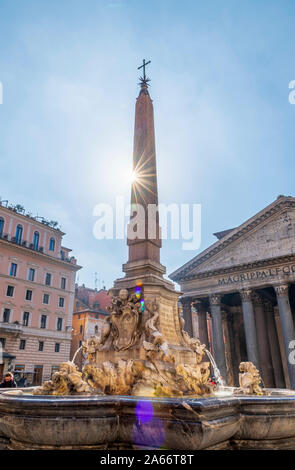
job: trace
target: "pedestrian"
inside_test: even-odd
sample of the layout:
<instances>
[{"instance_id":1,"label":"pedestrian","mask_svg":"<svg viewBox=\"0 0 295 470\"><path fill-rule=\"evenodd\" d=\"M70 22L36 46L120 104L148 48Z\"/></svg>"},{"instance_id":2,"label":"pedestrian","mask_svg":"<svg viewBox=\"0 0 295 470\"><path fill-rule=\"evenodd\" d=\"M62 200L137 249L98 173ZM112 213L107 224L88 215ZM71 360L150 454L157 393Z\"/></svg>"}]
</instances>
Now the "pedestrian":
<instances>
[{"instance_id":1,"label":"pedestrian","mask_svg":"<svg viewBox=\"0 0 295 470\"><path fill-rule=\"evenodd\" d=\"M4 378L2 382L0 384L0 388L13 388L17 387L17 385L14 379L14 377L12 373L11 372L7 372L4 376Z\"/></svg>"}]
</instances>

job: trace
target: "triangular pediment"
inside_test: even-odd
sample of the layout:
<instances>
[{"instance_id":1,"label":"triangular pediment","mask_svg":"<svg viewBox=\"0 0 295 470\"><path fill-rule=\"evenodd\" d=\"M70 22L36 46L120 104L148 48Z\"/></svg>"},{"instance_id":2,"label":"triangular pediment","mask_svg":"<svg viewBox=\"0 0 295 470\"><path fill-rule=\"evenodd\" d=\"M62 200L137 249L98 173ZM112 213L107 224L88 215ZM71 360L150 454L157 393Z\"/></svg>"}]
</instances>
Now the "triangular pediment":
<instances>
[{"instance_id":1,"label":"triangular pediment","mask_svg":"<svg viewBox=\"0 0 295 470\"><path fill-rule=\"evenodd\" d=\"M262 260L271 259L292 254L295 254L295 198L289 197L279 197L276 201L268 206L262 211L238 227L230 231L226 236L222 237L219 241L212 245L172 274L170 276L174 281L178 281L186 277L220 269L225 269L244 264L256 262Z\"/></svg>"}]
</instances>

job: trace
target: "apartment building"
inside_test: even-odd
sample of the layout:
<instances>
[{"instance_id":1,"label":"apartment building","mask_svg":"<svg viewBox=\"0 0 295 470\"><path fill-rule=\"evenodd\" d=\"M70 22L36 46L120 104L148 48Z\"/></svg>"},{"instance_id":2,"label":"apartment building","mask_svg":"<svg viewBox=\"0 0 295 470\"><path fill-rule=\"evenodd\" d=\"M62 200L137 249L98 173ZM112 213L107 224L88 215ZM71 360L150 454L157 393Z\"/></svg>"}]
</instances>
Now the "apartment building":
<instances>
[{"instance_id":1,"label":"apartment building","mask_svg":"<svg viewBox=\"0 0 295 470\"><path fill-rule=\"evenodd\" d=\"M32 379L32 383L37 385L50 378L61 362L69 360L70 354L72 331L72 317L74 302L76 272L81 268L71 254L71 250L62 245L62 239L65 234L56 227L57 223L47 221L42 218L34 218L30 214L26 214L21 206L6 206L0 201L0 378L7 370L24 371Z\"/></svg>"}]
</instances>

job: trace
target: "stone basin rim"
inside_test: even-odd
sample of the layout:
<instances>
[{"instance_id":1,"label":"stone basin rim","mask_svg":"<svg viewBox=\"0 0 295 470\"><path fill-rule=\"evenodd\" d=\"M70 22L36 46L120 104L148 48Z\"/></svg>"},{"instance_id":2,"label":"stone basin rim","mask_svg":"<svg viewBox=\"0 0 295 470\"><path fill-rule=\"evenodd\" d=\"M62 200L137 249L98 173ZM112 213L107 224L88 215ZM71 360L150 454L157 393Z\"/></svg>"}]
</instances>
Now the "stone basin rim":
<instances>
[{"instance_id":1,"label":"stone basin rim","mask_svg":"<svg viewBox=\"0 0 295 470\"><path fill-rule=\"evenodd\" d=\"M68 404L68 405L80 403L81 405L86 404L103 403L104 405L111 404L135 404L140 401L149 402L165 405L180 405L185 402L194 406L205 407L207 408L224 405L238 405L244 403L280 403L295 402L295 391L287 391L285 388L281 394L279 389L268 389L275 392L274 395L265 395L261 396L251 395L236 395L199 397L188 396L180 397L158 397L140 396L118 395L107 395L103 396L97 395L68 395L62 396L23 394L25 395L14 395L3 392L0 396L0 405L9 402L12 404L22 403L24 405L29 405L35 403L44 404L49 403L62 406Z\"/></svg>"},{"instance_id":2,"label":"stone basin rim","mask_svg":"<svg viewBox=\"0 0 295 470\"><path fill-rule=\"evenodd\" d=\"M118 444L130 450L134 448L133 433L137 431L136 445L152 446L156 445L159 418L165 431L165 444L168 449L196 450L216 448L220 445L254 448L271 445L278 447L287 445L289 449L295 449L295 394L291 391L278 395L278 390L274 389L275 396L234 396L201 398L197 397L161 397L73 395L64 396L40 395L0 395L0 434L10 449L27 449L88 448L115 449ZM152 420L145 431L137 417L136 405L140 402L155 404L154 411L155 421ZM143 406L142 414L146 412Z\"/></svg>"}]
</instances>

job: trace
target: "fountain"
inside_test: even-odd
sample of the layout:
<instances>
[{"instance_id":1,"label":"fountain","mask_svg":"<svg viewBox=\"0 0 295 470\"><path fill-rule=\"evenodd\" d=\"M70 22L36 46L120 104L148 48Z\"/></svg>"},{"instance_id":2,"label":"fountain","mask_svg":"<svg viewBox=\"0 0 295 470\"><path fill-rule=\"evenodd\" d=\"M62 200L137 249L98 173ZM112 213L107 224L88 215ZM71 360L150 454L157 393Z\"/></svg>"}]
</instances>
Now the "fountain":
<instances>
[{"instance_id":1,"label":"fountain","mask_svg":"<svg viewBox=\"0 0 295 470\"><path fill-rule=\"evenodd\" d=\"M106 320L100 336L91 337L81 346L89 359L80 373L72 360L62 364L51 380L33 390L10 390L0 394L0 447L11 449L149 449L166 448L176 450L215 449L265 449L269 448L292 449L295 445L295 392L288 390L268 390L260 387L261 378L257 369L251 362L240 363L239 388L227 387L223 382L214 358L198 340L192 338L182 329L184 342L195 355L195 365L178 363L169 346L158 329L159 311L157 302L145 300L144 305L133 293L129 294L124 290L119 295L113 297L109 316ZM210 363L202 361L205 352L210 359L217 385L216 389L210 382ZM185 326L183 320L179 319L181 326Z\"/></svg>"},{"instance_id":2,"label":"fountain","mask_svg":"<svg viewBox=\"0 0 295 470\"><path fill-rule=\"evenodd\" d=\"M137 178L132 186L131 202L141 204L145 214L143 238L130 237L130 232L137 224L131 215L127 240L129 251L128 262L122 266L126 276L116 280L111 291L112 301L100 335L89 338L81 347L88 361L80 372L75 364L76 352L72 360L61 364L50 380L34 390L11 390L0 394L0 447L10 449L154 449L163 448L175 450L218 449L295 449L295 392L290 390L264 389L260 387L261 377L252 363L240 363L240 388L226 387L213 357L198 339L190 337L185 330L185 324L178 311L178 294L171 282L164 279L165 268L160 262L161 239L158 216L154 217L155 227L153 239L147 235L147 216L149 203L158 206L153 110L144 69L136 110L133 167ZM216 386L210 381L210 362L213 370ZM203 361L206 352L210 361Z\"/></svg>"}]
</instances>

